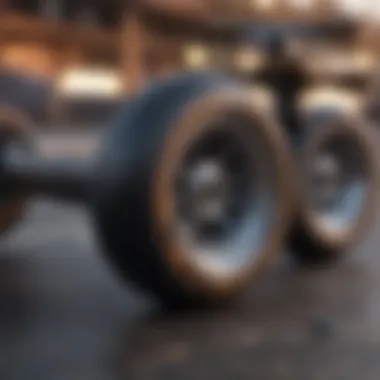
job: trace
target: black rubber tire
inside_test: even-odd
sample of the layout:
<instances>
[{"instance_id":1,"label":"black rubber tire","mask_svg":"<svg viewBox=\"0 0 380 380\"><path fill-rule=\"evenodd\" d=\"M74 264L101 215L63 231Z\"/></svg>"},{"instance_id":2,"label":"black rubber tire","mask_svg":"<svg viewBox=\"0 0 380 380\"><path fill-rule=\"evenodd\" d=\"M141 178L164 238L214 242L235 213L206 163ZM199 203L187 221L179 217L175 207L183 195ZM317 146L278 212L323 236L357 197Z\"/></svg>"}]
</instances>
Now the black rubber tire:
<instances>
[{"instance_id":1,"label":"black rubber tire","mask_svg":"<svg viewBox=\"0 0 380 380\"><path fill-rule=\"evenodd\" d=\"M239 107L250 115L256 115L247 96L247 88L218 75L203 73L186 73L153 84L133 100L129 101L111 126L109 135L99 158L101 173L106 174L95 188L93 202L95 213L95 221L108 258L122 275L147 293L172 306L201 304L214 305L231 300L244 290L249 283L271 263L277 252L281 250L284 237L292 220L294 191L293 182L289 179L294 173L286 137L271 119L257 115L262 132L273 151L273 161L276 167L276 193L278 204L275 217L259 260L243 271L240 276L223 282L201 275L187 263L182 261L181 251L171 240L166 229L166 205L170 205L173 200L159 187L165 172L178 159L172 152L183 152L187 147L186 139L182 140L182 134L192 135L207 129L210 115L219 116L232 98L231 108L236 111ZM219 104L213 100L220 98L226 100ZM238 97L241 103L237 106Z\"/></svg>"},{"instance_id":2,"label":"black rubber tire","mask_svg":"<svg viewBox=\"0 0 380 380\"><path fill-rule=\"evenodd\" d=\"M316 107L307 114L305 120L306 129L303 138L296 143L296 161L299 166L299 172L301 176L305 165L309 162L317 146L325 143L341 133L354 138L360 148L368 181L364 199L357 217L352 221L351 226L342 233L337 233L332 229L327 230L321 227L321 221L312 215L310 202L306 193L301 189L300 194L299 211L289 239L289 251L299 262L310 265L323 265L331 263L343 257L346 252L361 240L371 226L375 216L377 187L379 183L378 176L378 160L376 152L375 137L371 128L357 115L353 115L337 108L325 107Z\"/></svg>"}]
</instances>

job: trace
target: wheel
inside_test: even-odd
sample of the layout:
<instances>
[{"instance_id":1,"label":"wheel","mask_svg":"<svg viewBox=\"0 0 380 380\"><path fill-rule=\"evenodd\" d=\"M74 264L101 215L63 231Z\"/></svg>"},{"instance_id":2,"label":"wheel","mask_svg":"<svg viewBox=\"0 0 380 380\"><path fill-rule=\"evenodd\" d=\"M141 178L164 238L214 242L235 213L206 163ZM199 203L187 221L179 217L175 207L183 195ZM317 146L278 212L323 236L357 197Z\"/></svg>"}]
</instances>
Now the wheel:
<instances>
[{"instance_id":1,"label":"wheel","mask_svg":"<svg viewBox=\"0 0 380 380\"><path fill-rule=\"evenodd\" d=\"M298 259L303 262L313 264L327 263L341 257L351 247L361 239L371 225L374 215L378 177L376 154L373 131L359 117L335 108L318 108L308 114L307 127L304 138L297 153L297 160L299 164L300 182L301 187L298 217L294 228L290 236L290 252Z\"/></svg>"},{"instance_id":2,"label":"wheel","mask_svg":"<svg viewBox=\"0 0 380 380\"><path fill-rule=\"evenodd\" d=\"M0 105L0 164L1 162L1 155L5 146L11 139L25 144L29 144L29 139L30 125L28 119L24 117L21 113L14 109L7 106ZM27 197L23 195L19 189L11 188L5 185L1 179L2 174L1 163L0 165L0 236L7 232L20 218L24 211L26 205Z\"/></svg>"},{"instance_id":3,"label":"wheel","mask_svg":"<svg viewBox=\"0 0 380 380\"><path fill-rule=\"evenodd\" d=\"M237 295L270 264L277 252L281 249L284 236L288 229L293 209L293 189L291 157L285 137L271 118L261 114L248 95L249 89L216 75L199 73L179 75L153 85L126 106L114 123L99 159L103 173L107 173L107 179L101 181L94 197L96 223L108 257L122 275L150 294L171 305L213 304L230 300Z\"/></svg>"}]
</instances>

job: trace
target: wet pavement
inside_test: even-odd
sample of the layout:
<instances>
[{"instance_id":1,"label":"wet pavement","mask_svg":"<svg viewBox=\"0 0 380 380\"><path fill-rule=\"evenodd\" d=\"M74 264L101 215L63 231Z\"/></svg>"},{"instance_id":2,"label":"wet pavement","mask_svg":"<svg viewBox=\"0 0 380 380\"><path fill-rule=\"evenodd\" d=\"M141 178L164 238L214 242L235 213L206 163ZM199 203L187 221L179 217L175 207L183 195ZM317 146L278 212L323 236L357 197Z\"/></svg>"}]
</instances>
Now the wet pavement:
<instances>
[{"instance_id":1,"label":"wet pavement","mask_svg":"<svg viewBox=\"0 0 380 380\"><path fill-rule=\"evenodd\" d=\"M209 380L213 379L366 380L378 380L380 376L380 233L380 221L376 223L368 238L345 259L330 268L308 270L299 268L285 254L280 257L278 264L253 287L241 301L225 310L219 310L187 313L165 311L123 282L106 263L92 230L92 220L84 207L42 199L32 200L24 221L0 243L0 380L53 380L174 379ZM89 151L94 142L85 137Z\"/></svg>"}]
</instances>

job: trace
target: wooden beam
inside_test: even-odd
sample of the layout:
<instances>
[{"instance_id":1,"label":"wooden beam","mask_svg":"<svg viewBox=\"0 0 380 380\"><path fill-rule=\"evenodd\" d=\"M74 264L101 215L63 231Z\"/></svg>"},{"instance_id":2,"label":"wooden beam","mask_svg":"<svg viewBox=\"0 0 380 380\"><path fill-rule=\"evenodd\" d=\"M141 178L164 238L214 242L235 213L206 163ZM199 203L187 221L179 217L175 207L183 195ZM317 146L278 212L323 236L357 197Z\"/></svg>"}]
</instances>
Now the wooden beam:
<instances>
[{"instance_id":1,"label":"wooden beam","mask_svg":"<svg viewBox=\"0 0 380 380\"><path fill-rule=\"evenodd\" d=\"M66 43L74 43L84 46L113 46L116 50L118 31L115 29L110 31L94 28L84 27L72 22L58 22L38 17L34 17L22 15L15 13L7 13L5 14L0 14L0 36L7 39L13 39L34 40L43 42Z\"/></svg>"},{"instance_id":2,"label":"wooden beam","mask_svg":"<svg viewBox=\"0 0 380 380\"><path fill-rule=\"evenodd\" d=\"M121 62L121 76L124 82L124 86L128 92L134 92L139 90L143 85L145 81L144 64L145 47L144 40L145 38L143 25L140 19L139 13L136 10L131 12L125 12L123 19L123 24L121 30L120 42Z\"/></svg>"}]
</instances>

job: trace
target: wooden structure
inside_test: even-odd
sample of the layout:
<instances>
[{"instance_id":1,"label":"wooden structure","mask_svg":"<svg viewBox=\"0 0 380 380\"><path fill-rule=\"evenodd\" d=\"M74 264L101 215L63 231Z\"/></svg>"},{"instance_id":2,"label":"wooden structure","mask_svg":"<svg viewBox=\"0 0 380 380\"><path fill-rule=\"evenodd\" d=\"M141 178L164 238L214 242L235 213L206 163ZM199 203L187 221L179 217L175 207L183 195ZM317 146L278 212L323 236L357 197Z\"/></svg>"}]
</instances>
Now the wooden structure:
<instances>
[{"instance_id":1,"label":"wooden structure","mask_svg":"<svg viewBox=\"0 0 380 380\"><path fill-rule=\"evenodd\" d=\"M109 89L108 96L118 97L122 94L133 93L152 78L170 73L177 70L215 64L226 61L235 55L221 43L206 48L212 51L207 60L197 41L182 37L181 33L186 31L187 36L191 35L191 30L198 30L214 21L234 20L297 19L313 20L336 15L336 10L329 0L317 2L315 7L308 9L297 9L285 0L280 0L270 9L260 6L261 1L240 0L94 0L90 2L82 0L2 0L0 10L0 61L3 66L16 68L27 71L34 75L52 80L56 89L56 103L52 106L54 119L59 118L60 99L65 96L65 89L62 90L63 79L68 72L77 70L76 78L71 72L71 83L78 85L78 78L85 83L85 75L80 72L92 68L88 76L94 78L99 76L99 87L107 82ZM242 68L252 66L252 62L258 59L257 55L248 52L245 46L234 46L235 51L241 49L239 64ZM95 85L89 85L89 91L95 92ZM374 41L372 37L370 46L373 50Z\"/></svg>"}]
</instances>

